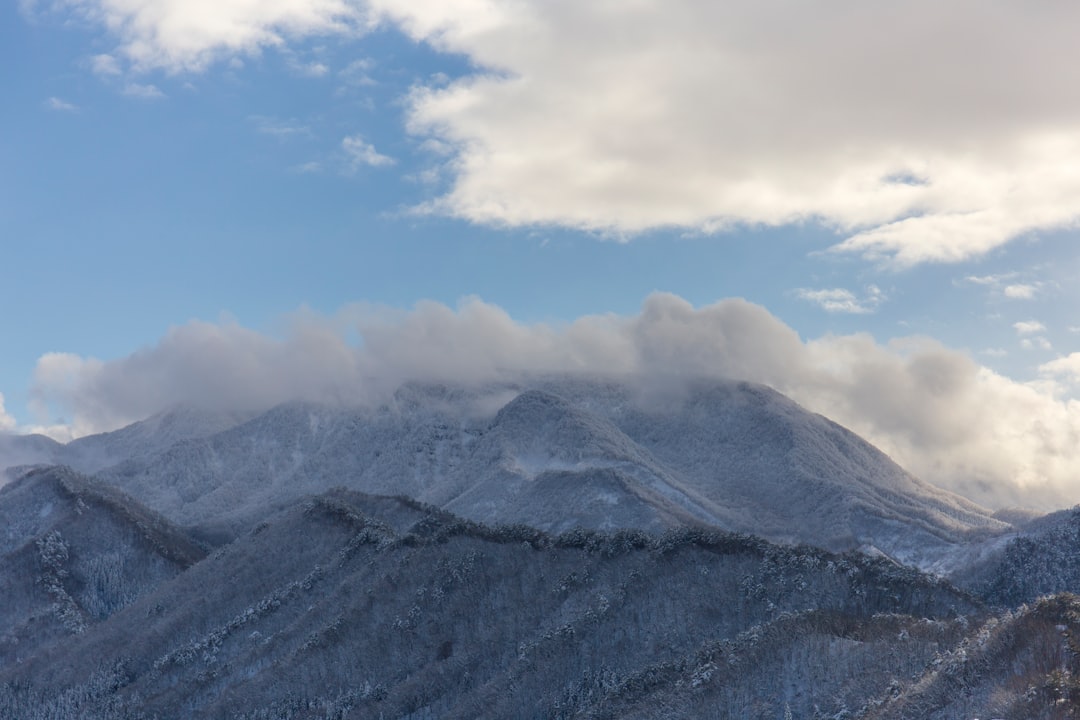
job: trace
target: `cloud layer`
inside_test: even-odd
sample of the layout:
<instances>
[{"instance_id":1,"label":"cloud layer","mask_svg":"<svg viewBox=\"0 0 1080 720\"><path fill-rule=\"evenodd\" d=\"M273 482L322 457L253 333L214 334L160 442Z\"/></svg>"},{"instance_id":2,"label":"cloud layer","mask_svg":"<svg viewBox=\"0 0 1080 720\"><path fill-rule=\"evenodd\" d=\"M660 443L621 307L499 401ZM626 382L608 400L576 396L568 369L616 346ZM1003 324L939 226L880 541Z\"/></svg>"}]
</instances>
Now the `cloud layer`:
<instances>
[{"instance_id":1,"label":"cloud layer","mask_svg":"<svg viewBox=\"0 0 1080 720\"><path fill-rule=\"evenodd\" d=\"M901 339L882 346L866 335L828 336L807 342L762 307L735 298L697 309L675 295L655 294L635 316L586 316L566 326L521 325L496 306L469 299L455 309L426 302L407 312L367 306L350 307L333 319L307 314L293 318L283 338L270 337L234 324L191 323L171 329L157 344L109 363L67 354L47 354L38 362L34 392L39 402L66 409L77 434L112 428L180 403L230 410L256 410L296 398L324 401L378 402L405 380L431 380L471 383L516 379L524 373L573 372L650 380L683 377L739 378L767 384L860 433L924 479L993 506L1024 505L1059 507L1080 502L1080 404L1056 396L1057 379L1075 380L1076 358L1045 366L1043 383L1021 384L991 372L966 355L924 338ZM360 334L359 346L345 341L351 331Z\"/></svg>"},{"instance_id":2,"label":"cloud layer","mask_svg":"<svg viewBox=\"0 0 1080 720\"><path fill-rule=\"evenodd\" d=\"M794 0L637 0L631 4L538 0L277 0L63 0L119 38L116 53L137 69L200 70L219 58L262 50L314 35L359 33L379 23L399 28L416 40L468 58L479 70L448 85L417 87L408 100L408 128L434 146L451 148L449 190L426 209L495 225L555 224L625 235L665 226L709 232L743 224L779 225L810 220L824 223L846 236L835 248L903 264L959 260L985 254L1030 231L1073 226L1080 215L1075 199L1080 193L1080 49L1072 30L1080 25L1080 4L1062 2L1031 4L1014 0L804 3Z\"/></svg>"},{"instance_id":3,"label":"cloud layer","mask_svg":"<svg viewBox=\"0 0 1080 720\"><path fill-rule=\"evenodd\" d=\"M929 261L954 261L986 253L1029 230L1073 224L1079 215L1073 199L1080 190L1080 101L1069 89L1080 81L1080 52L1067 29L1080 21L1080 8L1066 3L1031 5L1006 1L876 3L844 2L653 0L624 4L463 0L439 3L402 3L374 0L370 3L417 38L468 56L491 73L468 77L443 88L417 90L412 100L412 129L456 146L456 183L437 208L475 221L511 224L549 223L628 233L666 225L711 231L739 223L777 225L812 219L834 226L848 236L837 248L907 264Z\"/></svg>"}]
</instances>

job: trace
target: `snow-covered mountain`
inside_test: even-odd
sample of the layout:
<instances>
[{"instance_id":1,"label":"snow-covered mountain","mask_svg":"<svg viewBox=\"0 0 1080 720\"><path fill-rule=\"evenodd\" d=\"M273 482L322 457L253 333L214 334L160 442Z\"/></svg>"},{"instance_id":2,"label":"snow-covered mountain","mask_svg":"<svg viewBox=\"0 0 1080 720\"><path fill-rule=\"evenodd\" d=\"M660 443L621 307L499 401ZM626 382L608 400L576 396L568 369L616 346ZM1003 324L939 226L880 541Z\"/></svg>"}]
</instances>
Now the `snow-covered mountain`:
<instances>
[{"instance_id":1,"label":"snow-covered mountain","mask_svg":"<svg viewBox=\"0 0 1080 720\"><path fill-rule=\"evenodd\" d=\"M158 419L65 447L38 441L37 450L93 467L120 457L91 478L62 466L22 468L0 494L0 717L112 720L154 717L267 718L755 718L1060 718L1080 702L1080 604L1067 593L1018 607L1032 593L1075 589L1076 515L1063 513L1013 527L976 506L915 479L866 442L765 387L741 383L680 384L663 393L622 384L549 378L485 389L410 385L379 409L291 403L246 420ZM931 568L979 559L961 578L965 589L884 556Z\"/></svg>"},{"instance_id":2,"label":"snow-covered mountain","mask_svg":"<svg viewBox=\"0 0 1080 720\"><path fill-rule=\"evenodd\" d=\"M887 693L894 677L907 678L963 639L967 626L956 615L980 613L980 604L944 582L878 558L834 556L819 550L773 546L757 539L705 531L676 531L652 539L640 533L596 534L579 531L555 537L517 526L480 526L414 503L338 491L298 502L104 621L17 664L0 665L0 717L138 718L502 718L673 717L664 708L688 703L683 717L782 718L786 703L797 717L810 717L816 705L830 717Z\"/></svg>"},{"instance_id":3,"label":"snow-covered mountain","mask_svg":"<svg viewBox=\"0 0 1080 720\"><path fill-rule=\"evenodd\" d=\"M205 410L188 407L176 407L114 431L87 436L62 444L41 434L23 435L0 433L0 476L0 485L11 477L7 469L38 465L65 465L85 473L93 473L126 460L152 457L181 441L213 435L248 419L249 415Z\"/></svg>"},{"instance_id":4,"label":"snow-covered mountain","mask_svg":"<svg viewBox=\"0 0 1080 720\"><path fill-rule=\"evenodd\" d=\"M409 496L477 521L521 523L556 533L577 526L594 529L632 528L656 531L684 524L702 524L788 542L803 542L835 550L863 547L930 568L957 545L1010 527L974 504L919 481L854 434L763 386L735 382L684 384L677 392L642 394L632 385L551 377L523 385L473 389L413 385L400 390L393 403L373 410L290 403L221 432L183 439L161 452L137 452L99 475L176 522L228 537L302 495L342 486L367 493Z\"/></svg>"},{"instance_id":5,"label":"snow-covered mountain","mask_svg":"<svg viewBox=\"0 0 1080 720\"><path fill-rule=\"evenodd\" d=\"M756 538L689 528L651 536L638 532L595 533L577 530L554 537L522 526L481 526L412 500L366 496L340 490L296 502L187 569L148 588L129 606L79 630L70 628L54 642L29 646L18 662L0 660L0 717L105 720L151 717L341 719L386 718L668 718L963 719L985 717L1048 720L1070 717L1080 692L1080 602L1067 594L999 614L941 579L858 553L839 556L811 548L772 545ZM77 556L41 542L42 567L60 579L78 568Z\"/></svg>"},{"instance_id":6,"label":"snow-covered mountain","mask_svg":"<svg viewBox=\"0 0 1080 720\"><path fill-rule=\"evenodd\" d=\"M7 469L38 464L55 464L63 451L63 445L48 437L40 434L20 435L0 432L0 486L11 479L11 473L7 473Z\"/></svg>"},{"instance_id":7,"label":"snow-covered mountain","mask_svg":"<svg viewBox=\"0 0 1080 720\"><path fill-rule=\"evenodd\" d=\"M126 460L149 458L183 441L205 437L216 434L238 424L249 417L245 414L206 410L189 407L177 407L114 431L80 438L68 443L56 456L56 462L68 465L83 472L92 473Z\"/></svg>"},{"instance_id":8,"label":"snow-covered mountain","mask_svg":"<svg viewBox=\"0 0 1080 720\"><path fill-rule=\"evenodd\" d=\"M1080 594L1080 506L1069 510L1056 512L1029 523L1019 532L988 544L978 558L956 576L956 581L985 597L994 604L1009 607L1032 602L1042 596L1065 592Z\"/></svg>"}]
</instances>

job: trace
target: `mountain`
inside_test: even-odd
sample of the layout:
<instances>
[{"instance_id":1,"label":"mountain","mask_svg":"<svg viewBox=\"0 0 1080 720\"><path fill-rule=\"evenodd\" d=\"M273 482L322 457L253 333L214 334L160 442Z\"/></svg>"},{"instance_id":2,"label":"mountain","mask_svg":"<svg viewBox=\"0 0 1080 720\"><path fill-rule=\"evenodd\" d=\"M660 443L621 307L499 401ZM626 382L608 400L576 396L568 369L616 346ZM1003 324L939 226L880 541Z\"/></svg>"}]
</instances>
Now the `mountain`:
<instances>
[{"instance_id":1,"label":"mountain","mask_svg":"<svg viewBox=\"0 0 1080 720\"><path fill-rule=\"evenodd\" d=\"M0 595L5 600L0 608L0 664L19 661L47 645L81 633L131 603L163 581L176 576L202 558L206 552L181 531L121 493L65 468L54 467L30 471L0 489Z\"/></svg>"},{"instance_id":2,"label":"mountain","mask_svg":"<svg viewBox=\"0 0 1080 720\"><path fill-rule=\"evenodd\" d=\"M180 406L154 415L146 419L114 431L77 438L63 447L56 456L55 463L67 465L86 473L93 473L126 460L148 458L166 450L179 442L213 435L236 425L248 417L239 413L220 412Z\"/></svg>"},{"instance_id":3,"label":"mountain","mask_svg":"<svg viewBox=\"0 0 1080 720\"><path fill-rule=\"evenodd\" d=\"M881 698L860 716L867 720L913 720L925 718L999 718L1003 720L1060 720L1077 717L1080 699L1080 597L1069 594L1044 597L1033 605L990 619L958 645L936 658L919 678L906 687L899 687Z\"/></svg>"},{"instance_id":4,"label":"mountain","mask_svg":"<svg viewBox=\"0 0 1080 720\"><path fill-rule=\"evenodd\" d=\"M17 473L9 473L7 468L15 468L39 464L55 464L64 446L42 434L18 435L0 432L0 485Z\"/></svg>"},{"instance_id":5,"label":"mountain","mask_svg":"<svg viewBox=\"0 0 1080 720\"><path fill-rule=\"evenodd\" d=\"M177 407L114 431L86 436L63 444L40 434L20 435L0 433L0 473L5 473L7 469L35 465L65 465L85 473L92 473L127 460L148 458L164 451L181 441L213 435L236 425L248 417L242 414L204 410L188 407Z\"/></svg>"},{"instance_id":6,"label":"mountain","mask_svg":"<svg viewBox=\"0 0 1080 720\"><path fill-rule=\"evenodd\" d=\"M977 560L955 576L958 582L983 596L992 603L1004 607L1016 607L1024 603L1030 603L1043 596L1067 592L1080 594L1080 507L1060 511L1028 523L1022 531L990 544Z\"/></svg>"},{"instance_id":7,"label":"mountain","mask_svg":"<svg viewBox=\"0 0 1080 720\"><path fill-rule=\"evenodd\" d=\"M162 717L273 719L444 718L787 718L867 720L1071 717L1080 705L1080 600L1064 591L1077 589L1080 511L1034 519L1010 513L1016 526L916 479L856 435L765 387L743 383L684 383L660 388L550 376L510 387L405 386L385 406L364 409L290 402L248 419L181 413L63 446L32 439L26 447L99 470L92 477L64 466L14 469L0 501L0 718L134 720ZM915 567L953 570L958 585Z\"/></svg>"},{"instance_id":8,"label":"mountain","mask_svg":"<svg viewBox=\"0 0 1080 720\"><path fill-rule=\"evenodd\" d=\"M696 705L723 689L724 702L697 717L781 718L785 705L800 717L860 707L957 646L984 611L978 601L937 579L879 558L773 545L755 538L687 528L655 537L635 532L594 533L580 530L554 536L520 526L482 526L408 499L376 498L341 490L300 501L64 644L0 668L0 717L37 717L348 718L533 718L622 717L629 707L640 717L671 717L664 708L677 701ZM814 672L823 652L830 662Z\"/></svg>"},{"instance_id":9,"label":"mountain","mask_svg":"<svg viewBox=\"0 0 1080 720\"><path fill-rule=\"evenodd\" d=\"M919 481L852 433L763 386L733 382L690 383L665 395L644 395L631 385L546 377L526 385L471 390L441 386L407 386L389 404L376 409L287 404L219 433L182 440L160 453L141 453L102 471L99 475L180 524L198 526L214 537L228 537L258 522L268 509L283 507L302 495L341 485L367 493L408 495L477 521L523 523L556 533L577 525L592 529L634 528L660 532L666 528L697 524L759 535L778 542L803 542L838 551L860 547L939 571L958 545L1004 532L1011 527L976 505Z\"/></svg>"}]
</instances>

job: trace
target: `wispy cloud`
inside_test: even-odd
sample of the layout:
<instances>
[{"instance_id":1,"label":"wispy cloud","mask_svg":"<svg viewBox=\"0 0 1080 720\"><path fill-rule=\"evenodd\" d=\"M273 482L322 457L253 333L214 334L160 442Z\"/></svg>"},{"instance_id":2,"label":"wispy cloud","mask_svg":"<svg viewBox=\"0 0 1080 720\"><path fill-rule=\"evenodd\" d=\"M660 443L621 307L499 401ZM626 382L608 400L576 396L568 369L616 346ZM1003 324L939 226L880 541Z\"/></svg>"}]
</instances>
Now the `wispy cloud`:
<instances>
[{"instance_id":1,"label":"wispy cloud","mask_svg":"<svg viewBox=\"0 0 1080 720\"><path fill-rule=\"evenodd\" d=\"M127 96L142 99L152 100L165 98L167 96L156 85L130 82L123 87L122 93Z\"/></svg>"},{"instance_id":2,"label":"wispy cloud","mask_svg":"<svg viewBox=\"0 0 1080 720\"><path fill-rule=\"evenodd\" d=\"M812 289L800 288L795 291L796 295L801 299L814 303L831 313L868 314L874 312L886 298L883 292L875 285L870 285L863 296L859 297L850 291L842 288L824 289Z\"/></svg>"},{"instance_id":3,"label":"wispy cloud","mask_svg":"<svg viewBox=\"0 0 1080 720\"><path fill-rule=\"evenodd\" d=\"M372 78L371 73L375 66L375 61L371 58L363 58L351 61L348 65L338 72L338 77L343 85L350 87L368 87L376 85L378 83Z\"/></svg>"},{"instance_id":4,"label":"wispy cloud","mask_svg":"<svg viewBox=\"0 0 1080 720\"><path fill-rule=\"evenodd\" d=\"M92 71L97 75L102 76L117 76L122 74L121 66L118 60L113 56L109 54L99 54L94 56L90 59Z\"/></svg>"},{"instance_id":5,"label":"wispy cloud","mask_svg":"<svg viewBox=\"0 0 1080 720\"><path fill-rule=\"evenodd\" d=\"M1003 290L1004 296L1010 299L1014 299L1029 300L1034 298L1039 290L1039 286L1035 284L1029 284L1023 283L1021 284L1013 284L1005 286Z\"/></svg>"},{"instance_id":6,"label":"wispy cloud","mask_svg":"<svg viewBox=\"0 0 1080 720\"><path fill-rule=\"evenodd\" d=\"M285 120L259 115L253 115L248 118L254 125L258 133L271 136L282 140L300 137L309 138L314 136L310 127L293 119Z\"/></svg>"},{"instance_id":7,"label":"wispy cloud","mask_svg":"<svg viewBox=\"0 0 1080 720\"><path fill-rule=\"evenodd\" d=\"M1030 320L1026 321L1018 321L1013 324L1013 328L1021 335L1030 335L1045 332L1047 329L1043 323L1037 320Z\"/></svg>"},{"instance_id":8,"label":"wispy cloud","mask_svg":"<svg viewBox=\"0 0 1080 720\"><path fill-rule=\"evenodd\" d=\"M964 278L964 282L977 285L996 287L1016 277L1018 273L1013 272L1002 274L996 274L981 276L970 275Z\"/></svg>"},{"instance_id":9,"label":"wispy cloud","mask_svg":"<svg viewBox=\"0 0 1080 720\"><path fill-rule=\"evenodd\" d=\"M1053 349L1052 343L1046 338L1042 336L1035 336L1037 337L1023 338L1020 342L1021 349L1030 350L1037 350L1048 351Z\"/></svg>"},{"instance_id":10,"label":"wispy cloud","mask_svg":"<svg viewBox=\"0 0 1080 720\"><path fill-rule=\"evenodd\" d=\"M49 109L54 111L74 113L79 111L78 106L54 96L48 98L45 102L45 106Z\"/></svg>"},{"instance_id":11,"label":"wispy cloud","mask_svg":"<svg viewBox=\"0 0 1080 720\"><path fill-rule=\"evenodd\" d=\"M294 166L292 169L293 172L300 174L313 174L321 172L323 169L322 163L315 161L310 161Z\"/></svg>"},{"instance_id":12,"label":"wispy cloud","mask_svg":"<svg viewBox=\"0 0 1080 720\"><path fill-rule=\"evenodd\" d=\"M955 285L974 285L988 288L995 294L1008 300L1034 300L1045 288L1044 282L1027 279L1021 279L1021 272L1013 272L981 276L971 275L966 277L961 281L957 281Z\"/></svg>"},{"instance_id":13,"label":"wispy cloud","mask_svg":"<svg viewBox=\"0 0 1080 720\"><path fill-rule=\"evenodd\" d=\"M343 139L341 146L346 156L349 171L354 171L364 166L377 167L384 167L394 165L397 161L393 158L379 153L373 145L364 140L361 135L353 135Z\"/></svg>"},{"instance_id":14,"label":"wispy cloud","mask_svg":"<svg viewBox=\"0 0 1080 720\"><path fill-rule=\"evenodd\" d=\"M290 68L297 74L305 77L316 78L326 77L330 72L329 66L321 62L313 61L309 62L294 62L290 63Z\"/></svg>"},{"instance_id":15,"label":"wispy cloud","mask_svg":"<svg viewBox=\"0 0 1080 720\"><path fill-rule=\"evenodd\" d=\"M1041 333L1045 333L1047 329L1043 323L1037 320L1022 321L1016 322L1012 325L1018 335L1022 336L1020 343L1020 347L1026 350L1037 350L1048 351L1052 349L1052 343Z\"/></svg>"}]
</instances>

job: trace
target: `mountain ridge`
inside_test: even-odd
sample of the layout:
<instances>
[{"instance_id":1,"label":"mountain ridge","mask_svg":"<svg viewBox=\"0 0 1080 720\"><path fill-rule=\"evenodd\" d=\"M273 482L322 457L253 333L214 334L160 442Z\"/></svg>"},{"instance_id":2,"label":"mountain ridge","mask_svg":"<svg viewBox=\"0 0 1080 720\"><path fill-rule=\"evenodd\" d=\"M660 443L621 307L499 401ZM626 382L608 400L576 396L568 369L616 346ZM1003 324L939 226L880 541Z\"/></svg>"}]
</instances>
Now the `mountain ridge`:
<instances>
[{"instance_id":1,"label":"mountain ridge","mask_svg":"<svg viewBox=\"0 0 1080 720\"><path fill-rule=\"evenodd\" d=\"M127 447L128 457L97 474L179 524L201 528L206 538L228 538L258 522L268 510L286 505L296 498L342 484L372 494L407 495L479 521L525 523L556 532L578 525L596 529L632 527L658 532L677 525L700 524L758 534L775 541L814 544L834 550L862 548L945 573L954 547L1010 531L1010 526L975 504L916 479L860 437L765 386L733 381L685 381L671 393L643 392L633 384L568 377L544 377L525 383L477 388L417 384L401 387L392 403L377 408L288 403L241 422L220 417L188 422L174 443L153 435L161 420L83 441L82 447ZM149 438L145 448L120 438ZM213 433L215 421L228 427Z\"/></svg>"}]
</instances>

